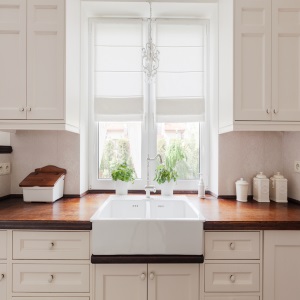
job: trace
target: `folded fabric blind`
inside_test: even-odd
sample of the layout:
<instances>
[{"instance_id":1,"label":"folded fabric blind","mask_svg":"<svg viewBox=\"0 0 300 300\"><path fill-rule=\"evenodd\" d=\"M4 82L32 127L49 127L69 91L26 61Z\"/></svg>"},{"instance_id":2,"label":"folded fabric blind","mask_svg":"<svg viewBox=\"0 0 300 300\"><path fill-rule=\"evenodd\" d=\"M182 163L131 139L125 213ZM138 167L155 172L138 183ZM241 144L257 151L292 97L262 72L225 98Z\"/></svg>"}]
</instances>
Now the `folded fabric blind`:
<instances>
[{"instance_id":1,"label":"folded fabric blind","mask_svg":"<svg viewBox=\"0 0 300 300\"><path fill-rule=\"evenodd\" d=\"M205 45L206 23L198 20L156 19L156 41L158 49L160 52L160 64L157 76L156 87L156 118L157 122L199 122L204 121L205 111Z\"/></svg>"},{"instance_id":2,"label":"folded fabric blind","mask_svg":"<svg viewBox=\"0 0 300 300\"><path fill-rule=\"evenodd\" d=\"M141 50L143 43L143 21L140 19L119 19L104 18L96 22L94 28L94 60L93 64L94 68L94 105L95 121L102 121L112 122L125 121L141 121L143 117L143 78L141 56Z\"/></svg>"}]
</instances>

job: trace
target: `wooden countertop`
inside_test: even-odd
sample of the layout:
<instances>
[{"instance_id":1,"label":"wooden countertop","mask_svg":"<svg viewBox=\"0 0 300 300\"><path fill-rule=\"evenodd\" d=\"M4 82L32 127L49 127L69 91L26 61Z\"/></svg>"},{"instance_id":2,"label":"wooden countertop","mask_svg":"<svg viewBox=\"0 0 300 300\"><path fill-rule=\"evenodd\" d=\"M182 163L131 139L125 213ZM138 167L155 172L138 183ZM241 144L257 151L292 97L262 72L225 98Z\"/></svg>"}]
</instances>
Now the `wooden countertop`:
<instances>
[{"instance_id":1,"label":"wooden countertop","mask_svg":"<svg viewBox=\"0 0 300 300\"><path fill-rule=\"evenodd\" d=\"M53 203L26 203L20 198L5 199L0 201L0 229L27 229L72 230L90 230L92 226L89 219L107 198L110 194L89 194L81 198L69 198L61 199ZM217 199L211 196L207 196L206 199L199 199L195 196L187 195L190 201L199 209L206 220L204 227L205 230L300 230L300 205L293 203L284 204L271 202L269 203L258 203L254 201L243 203L232 200Z\"/></svg>"}]
</instances>

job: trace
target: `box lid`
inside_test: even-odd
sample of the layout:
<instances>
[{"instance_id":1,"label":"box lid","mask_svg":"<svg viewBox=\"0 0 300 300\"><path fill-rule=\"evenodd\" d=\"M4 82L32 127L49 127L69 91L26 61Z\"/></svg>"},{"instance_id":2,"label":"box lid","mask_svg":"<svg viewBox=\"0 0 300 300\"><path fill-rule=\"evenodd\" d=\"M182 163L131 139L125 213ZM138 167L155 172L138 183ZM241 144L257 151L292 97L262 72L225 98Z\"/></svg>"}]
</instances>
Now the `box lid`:
<instances>
[{"instance_id":1,"label":"box lid","mask_svg":"<svg viewBox=\"0 0 300 300\"><path fill-rule=\"evenodd\" d=\"M67 171L66 170L52 165L49 165L44 167L35 169L35 172L30 173L19 185L21 187L31 187L35 186L44 187L53 187L59 179L67 173Z\"/></svg>"}]
</instances>

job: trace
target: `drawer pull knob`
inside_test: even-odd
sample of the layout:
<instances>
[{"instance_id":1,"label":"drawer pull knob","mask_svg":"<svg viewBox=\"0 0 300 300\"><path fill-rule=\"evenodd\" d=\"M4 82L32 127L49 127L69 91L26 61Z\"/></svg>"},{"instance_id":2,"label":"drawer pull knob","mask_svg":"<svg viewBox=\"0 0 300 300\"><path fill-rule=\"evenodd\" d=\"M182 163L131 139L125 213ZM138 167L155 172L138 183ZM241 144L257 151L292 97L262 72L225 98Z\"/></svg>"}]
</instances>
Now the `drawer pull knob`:
<instances>
[{"instance_id":1,"label":"drawer pull knob","mask_svg":"<svg viewBox=\"0 0 300 300\"><path fill-rule=\"evenodd\" d=\"M140 276L141 280L145 280L146 276L145 273L142 273Z\"/></svg>"},{"instance_id":2,"label":"drawer pull knob","mask_svg":"<svg viewBox=\"0 0 300 300\"><path fill-rule=\"evenodd\" d=\"M50 275L48 281L49 283L53 282L54 278L54 275Z\"/></svg>"},{"instance_id":3,"label":"drawer pull knob","mask_svg":"<svg viewBox=\"0 0 300 300\"><path fill-rule=\"evenodd\" d=\"M50 249L51 249L55 246L54 242L51 242L50 245Z\"/></svg>"},{"instance_id":4,"label":"drawer pull knob","mask_svg":"<svg viewBox=\"0 0 300 300\"><path fill-rule=\"evenodd\" d=\"M229 245L230 249L233 250L235 249L235 243L233 242L232 241Z\"/></svg>"},{"instance_id":5,"label":"drawer pull knob","mask_svg":"<svg viewBox=\"0 0 300 300\"><path fill-rule=\"evenodd\" d=\"M0 277L0 282L3 278L4 280L5 275L3 274L1 274Z\"/></svg>"},{"instance_id":6,"label":"drawer pull knob","mask_svg":"<svg viewBox=\"0 0 300 300\"><path fill-rule=\"evenodd\" d=\"M235 282L236 278L234 275L230 275L230 280L233 284Z\"/></svg>"},{"instance_id":7,"label":"drawer pull knob","mask_svg":"<svg viewBox=\"0 0 300 300\"><path fill-rule=\"evenodd\" d=\"M24 112L25 108L24 110L24 107L20 107L19 110L20 112Z\"/></svg>"},{"instance_id":8,"label":"drawer pull knob","mask_svg":"<svg viewBox=\"0 0 300 300\"><path fill-rule=\"evenodd\" d=\"M154 273L152 271L149 276L150 280L153 280L155 277Z\"/></svg>"}]
</instances>

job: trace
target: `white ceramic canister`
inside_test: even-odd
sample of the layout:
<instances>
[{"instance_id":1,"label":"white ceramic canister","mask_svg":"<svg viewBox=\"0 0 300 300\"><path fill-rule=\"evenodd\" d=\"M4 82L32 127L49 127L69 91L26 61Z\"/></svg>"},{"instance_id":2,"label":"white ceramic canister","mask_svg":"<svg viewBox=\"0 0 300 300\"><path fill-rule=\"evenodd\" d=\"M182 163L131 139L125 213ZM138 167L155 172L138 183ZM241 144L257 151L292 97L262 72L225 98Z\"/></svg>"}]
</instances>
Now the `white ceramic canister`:
<instances>
[{"instance_id":1,"label":"white ceramic canister","mask_svg":"<svg viewBox=\"0 0 300 300\"><path fill-rule=\"evenodd\" d=\"M259 202L270 202L269 195L269 179L263 173L262 171L253 178L253 199Z\"/></svg>"},{"instance_id":2,"label":"white ceramic canister","mask_svg":"<svg viewBox=\"0 0 300 300\"><path fill-rule=\"evenodd\" d=\"M247 202L248 192L248 182L241 178L241 179L235 182L236 186L236 197L237 201L246 202Z\"/></svg>"},{"instance_id":3,"label":"white ceramic canister","mask_svg":"<svg viewBox=\"0 0 300 300\"><path fill-rule=\"evenodd\" d=\"M116 188L116 195L127 195L128 193L128 182L123 181L119 180L117 180L115 184Z\"/></svg>"},{"instance_id":4,"label":"white ceramic canister","mask_svg":"<svg viewBox=\"0 0 300 300\"><path fill-rule=\"evenodd\" d=\"M276 202L286 203L287 201L287 180L284 176L279 173L281 172L278 172L270 178L270 199Z\"/></svg>"}]
</instances>

